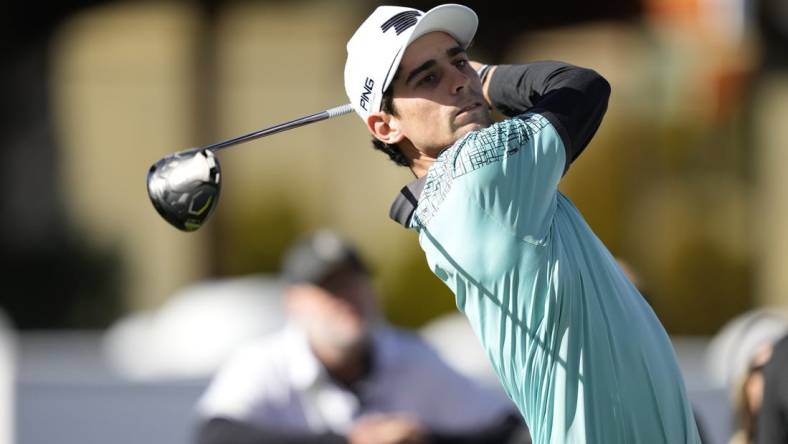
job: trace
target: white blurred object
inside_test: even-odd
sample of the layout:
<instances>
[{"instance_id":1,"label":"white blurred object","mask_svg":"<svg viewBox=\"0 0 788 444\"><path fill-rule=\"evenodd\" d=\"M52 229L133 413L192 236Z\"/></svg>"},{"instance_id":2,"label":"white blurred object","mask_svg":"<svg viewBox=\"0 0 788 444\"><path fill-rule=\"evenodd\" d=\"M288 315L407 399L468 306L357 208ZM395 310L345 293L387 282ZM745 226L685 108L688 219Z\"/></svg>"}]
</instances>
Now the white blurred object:
<instances>
[{"instance_id":1,"label":"white blurred object","mask_svg":"<svg viewBox=\"0 0 788 444\"><path fill-rule=\"evenodd\" d=\"M107 332L103 340L103 349L111 366L123 376L133 380L145 381L166 379L197 378L210 376L239 345L251 339L269 333L284 324L284 316L281 299L284 286L278 279L259 275L251 275L245 277L202 282L185 288L177 292L158 310L132 314L116 322Z\"/></svg>"},{"instance_id":2,"label":"white blurred object","mask_svg":"<svg viewBox=\"0 0 788 444\"><path fill-rule=\"evenodd\" d=\"M770 343L774 343L788 332L788 309L775 307L768 307L752 310L744 313L729 321L712 339L707 350L706 360L708 371L712 378L714 383L729 387L742 376L760 346Z\"/></svg>"},{"instance_id":3,"label":"white blurred object","mask_svg":"<svg viewBox=\"0 0 788 444\"><path fill-rule=\"evenodd\" d=\"M15 410L14 406L15 394L14 396L15 374L16 339L14 332L10 329L10 324L2 311L0 311L0 444L11 444L14 440L14 414Z\"/></svg>"},{"instance_id":4,"label":"white blurred object","mask_svg":"<svg viewBox=\"0 0 788 444\"><path fill-rule=\"evenodd\" d=\"M420 334L451 366L461 373L478 381L487 386L496 387L500 386L496 375L480 343L467 320L461 313L449 313L433 320L421 328Z\"/></svg>"}]
</instances>

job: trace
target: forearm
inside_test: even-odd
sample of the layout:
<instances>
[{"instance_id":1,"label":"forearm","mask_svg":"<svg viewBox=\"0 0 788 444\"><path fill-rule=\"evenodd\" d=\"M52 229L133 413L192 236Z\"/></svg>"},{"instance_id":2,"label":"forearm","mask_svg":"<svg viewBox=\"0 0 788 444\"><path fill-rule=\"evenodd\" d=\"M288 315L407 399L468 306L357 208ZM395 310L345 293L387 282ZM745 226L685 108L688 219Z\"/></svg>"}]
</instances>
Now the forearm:
<instances>
[{"instance_id":1,"label":"forearm","mask_svg":"<svg viewBox=\"0 0 788 444\"><path fill-rule=\"evenodd\" d=\"M500 65L488 71L482 88L488 103L505 115L512 117L528 111L544 115L557 129L565 145L567 153L567 165L577 157L588 144L598 128L606 111L610 92L610 84L601 76L592 70L554 61L546 61L519 65Z\"/></svg>"},{"instance_id":2,"label":"forearm","mask_svg":"<svg viewBox=\"0 0 788 444\"><path fill-rule=\"evenodd\" d=\"M347 444L346 438L332 433L317 433L292 432L258 427L241 422L223 418L215 418L201 425L197 431L196 444Z\"/></svg>"}]
</instances>

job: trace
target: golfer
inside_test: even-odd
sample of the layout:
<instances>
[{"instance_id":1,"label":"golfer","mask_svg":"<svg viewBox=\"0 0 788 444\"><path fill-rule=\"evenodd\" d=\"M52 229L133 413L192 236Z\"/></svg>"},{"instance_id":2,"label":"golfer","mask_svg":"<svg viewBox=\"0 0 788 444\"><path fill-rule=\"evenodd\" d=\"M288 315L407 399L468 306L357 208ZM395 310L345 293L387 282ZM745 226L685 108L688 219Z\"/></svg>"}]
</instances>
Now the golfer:
<instances>
[{"instance_id":1,"label":"golfer","mask_svg":"<svg viewBox=\"0 0 788 444\"><path fill-rule=\"evenodd\" d=\"M417 179L404 188L391 207L391 217L417 232L431 270L454 291L457 306L467 317L506 390L528 423L535 443L699 443L698 433L670 340L656 316L569 199L556 190L562 177L594 136L606 109L611 86L594 71L554 61L508 66L487 66L469 61L466 51L477 29L477 14L462 5L442 5L427 12L391 6L378 7L361 25L346 45L345 88L351 103L373 137L375 146L396 162L411 169ZM490 108L498 109L508 119L493 123Z\"/></svg>"}]
</instances>

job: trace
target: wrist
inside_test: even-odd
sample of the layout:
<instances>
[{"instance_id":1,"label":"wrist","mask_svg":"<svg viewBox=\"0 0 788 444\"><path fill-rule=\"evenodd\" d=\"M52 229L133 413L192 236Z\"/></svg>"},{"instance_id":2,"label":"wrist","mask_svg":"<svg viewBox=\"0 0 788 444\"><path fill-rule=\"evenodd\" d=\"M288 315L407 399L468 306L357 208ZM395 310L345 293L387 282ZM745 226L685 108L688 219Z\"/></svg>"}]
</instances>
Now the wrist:
<instances>
[{"instance_id":1,"label":"wrist","mask_svg":"<svg viewBox=\"0 0 788 444\"><path fill-rule=\"evenodd\" d=\"M489 73L491 66L487 64L483 64L477 68L476 71L479 76L480 79L483 86L485 82Z\"/></svg>"},{"instance_id":2,"label":"wrist","mask_svg":"<svg viewBox=\"0 0 788 444\"><path fill-rule=\"evenodd\" d=\"M485 65L485 69L481 72L480 76L482 87L482 93L484 98L488 105L494 109L495 106L492 101L489 94L490 82L496 69L497 69L497 65Z\"/></svg>"}]
</instances>

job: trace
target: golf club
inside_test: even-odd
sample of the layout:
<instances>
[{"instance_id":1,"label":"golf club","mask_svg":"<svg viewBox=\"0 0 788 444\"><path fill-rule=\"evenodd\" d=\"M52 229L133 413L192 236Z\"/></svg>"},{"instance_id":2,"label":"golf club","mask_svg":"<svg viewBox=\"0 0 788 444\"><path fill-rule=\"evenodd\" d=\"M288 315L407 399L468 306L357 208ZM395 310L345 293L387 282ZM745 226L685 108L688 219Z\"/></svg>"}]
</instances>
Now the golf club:
<instances>
[{"instance_id":1,"label":"golf club","mask_svg":"<svg viewBox=\"0 0 788 444\"><path fill-rule=\"evenodd\" d=\"M215 152L231 146L312 123L349 113L353 110L351 104L346 104L292 120L221 142L203 147L189 149L175 153L161 159L151 166L147 175L147 190L152 203L160 215L173 226L183 231L195 231L204 223L216 207L220 192L221 178L221 168Z\"/></svg>"}]
</instances>

